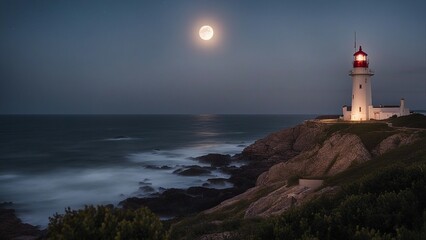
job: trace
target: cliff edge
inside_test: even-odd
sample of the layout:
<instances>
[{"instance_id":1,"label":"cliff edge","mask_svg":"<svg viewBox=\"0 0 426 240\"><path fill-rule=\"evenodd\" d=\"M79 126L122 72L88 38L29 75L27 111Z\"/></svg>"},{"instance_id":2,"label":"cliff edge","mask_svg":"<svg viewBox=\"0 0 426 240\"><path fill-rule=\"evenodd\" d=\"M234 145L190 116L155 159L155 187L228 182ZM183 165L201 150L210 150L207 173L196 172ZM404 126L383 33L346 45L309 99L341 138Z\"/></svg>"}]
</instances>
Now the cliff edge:
<instances>
[{"instance_id":1,"label":"cliff edge","mask_svg":"<svg viewBox=\"0 0 426 240\"><path fill-rule=\"evenodd\" d=\"M208 214L225 211L243 202L247 204L241 212L245 218L258 217L266 217L281 214L292 206L299 205L316 195L333 194L338 190L338 186L332 186L316 189L298 184L299 178L318 179L324 179L342 172L352 167L371 160L383 154L399 147L413 143L418 139L418 132L422 130L393 128L384 122L362 123L349 123L345 122L329 124L318 121L309 121L291 128L282 130L271 134L244 149L242 155L248 159L256 161L265 161L274 164L268 170L264 172L257 178L256 185L243 193L225 201L215 207L204 212Z\"/></svg>"}]
</instances>

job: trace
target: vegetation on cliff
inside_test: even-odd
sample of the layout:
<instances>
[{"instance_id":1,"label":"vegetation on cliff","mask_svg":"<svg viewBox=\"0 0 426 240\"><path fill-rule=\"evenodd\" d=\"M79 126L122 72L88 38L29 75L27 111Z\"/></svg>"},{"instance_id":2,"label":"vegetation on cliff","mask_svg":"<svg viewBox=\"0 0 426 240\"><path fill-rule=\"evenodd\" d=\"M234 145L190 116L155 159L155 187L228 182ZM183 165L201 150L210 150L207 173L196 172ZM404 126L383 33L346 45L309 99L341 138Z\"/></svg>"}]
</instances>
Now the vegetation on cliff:
<instances>
[{"instance_id":1,"label":"vegetation on cliff","mask_svg":"<svg viewBox=\"0 0 426 240\"><path fill-rule=\"evenodd\" d=\"M162 224L156 215L146 208L140 208L136 211L119 208L115 208L112 206L87 206L83 209L77 210L66 209L65 214L57 214L50 218L50 222L48 228L47 239L60 239L65 240L70 239L84 239L91 240L100 239L104 240L137 239L141 239L160 240L167 239L167 233Z\"/></svg>"}]
</instances>

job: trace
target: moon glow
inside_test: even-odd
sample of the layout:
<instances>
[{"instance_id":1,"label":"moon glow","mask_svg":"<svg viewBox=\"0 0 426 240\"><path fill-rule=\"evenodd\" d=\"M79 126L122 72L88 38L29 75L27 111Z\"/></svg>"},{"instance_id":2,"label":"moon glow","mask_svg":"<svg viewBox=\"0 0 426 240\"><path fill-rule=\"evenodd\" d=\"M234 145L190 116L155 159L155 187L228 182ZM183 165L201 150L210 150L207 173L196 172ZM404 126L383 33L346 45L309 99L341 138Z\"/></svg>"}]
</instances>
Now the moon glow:
<instances>
[{"instance_id":1,"label":"moon glow","mask_svg":"<svg viewBox=\"0 0 426 240\"><path fill-rule=\"evenodd\" d=\"M206 26L202 26L199 31L199 35L201 39L206 41L211 39L213 37L214 33L213 28L211 26L205 25Z\"/></svg>"}]
</instances>

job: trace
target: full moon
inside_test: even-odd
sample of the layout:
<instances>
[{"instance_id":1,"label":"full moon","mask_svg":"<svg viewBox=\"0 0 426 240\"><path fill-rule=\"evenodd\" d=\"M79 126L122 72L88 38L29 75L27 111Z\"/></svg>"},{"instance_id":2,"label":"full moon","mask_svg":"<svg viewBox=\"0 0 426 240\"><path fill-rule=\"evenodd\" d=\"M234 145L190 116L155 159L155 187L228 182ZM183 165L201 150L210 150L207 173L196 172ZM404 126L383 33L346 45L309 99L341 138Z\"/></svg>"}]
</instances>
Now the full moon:
<instances>
[{"instance_id":1,"label":"full moon","mask_svg":"<svg viewBox=\"0 0 426 240\"><path fill-rule=\"evenodd\" d=\"M202 26L199 31L199 35L201 39L206 40L206 41L211 39L213 37L214 33L213 28L211 26L205 25L206 26Z\"/></svg>"}]
</instances>

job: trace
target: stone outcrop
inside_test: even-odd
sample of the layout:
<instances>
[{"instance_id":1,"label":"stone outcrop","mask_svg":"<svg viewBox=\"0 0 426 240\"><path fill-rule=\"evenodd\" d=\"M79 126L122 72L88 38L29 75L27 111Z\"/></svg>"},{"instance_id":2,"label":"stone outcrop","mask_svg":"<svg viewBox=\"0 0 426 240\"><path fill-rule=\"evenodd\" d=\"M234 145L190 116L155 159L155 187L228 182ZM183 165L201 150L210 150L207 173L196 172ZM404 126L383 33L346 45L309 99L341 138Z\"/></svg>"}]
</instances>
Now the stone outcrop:
<instances>
[{"instance_id":1,"label":"stone outcrop","mask_svg":"<svg viewBox=\"0 0 426 240\"><path fill-rule=\"evenodd\" d=\"M396 130L376 145L371 152L367 149L358 135L342 131L329 131L330 125L314 122L305 122L305 123L292 128L279 131L257 141L245 149L242 154L247 159L272 163L271 167L257 178L256 185L243 193L227 200L215 207L204 212L211 213L223 210L242 202L250 202L244 213L244 217L265 217L280 214L295 205L299 205L317 196L327 194L334 194L339 190L338 186L321 188L317 190L306 186L289 184L289 182L300 177L321 178L331 176L344 171L354 165L369 161L375 156L383 154L401 146L412 143L418 139L416 132Z\"/></svg>"},{"instance_id":2,"label":"stone outcrop","mask_svg":"<svg viewBox=\"0 0 426 240\"><path fill-rule=\"evenodd\" d=\"M315 177L330 176L343 171L353 164L364 162L370 160L371 156L363 144L358 136L351 134L346 134L342 135L337 133L328 138L322 145L319 144L311 150L305 151L292 159L285 162L274 165L266 172L260 175L257 181L257 185L267 185L274 182L285 181L291 177L300 176L308 176Z\"/></svg>"},{"instance_id":3,"label":"stone outcrop","mask_svg":"<svg viewBox=\"0 0 426 240\"><path fill-rule=\"evenodd\" d=\"M212 166L210 167L221 167L226 166L230 164L232 159L231 160L231 155L215 154L207 154L207 155L196 157L195 159L203 163L208 163Z\"/></svg>"},{"instance_id":4,"label":"stone outcrop","mask_svg":"<svg viewBox=\"0 0 426 240\"><path fill-rule=\"evenodd\" d=\"M211 173L210 169L205 167L201 167L196 165L192 165L194 166L189 166L185 168L181 168L174 171L173 173L184 176L196 176L207 175Z\"/></svg>"},{"instance_id":5,"label":"stone outcrop","mask_svg":"<svg viewBox=\"0 0 426 240\"><path fill-rule=\"evenodd\" d=\"M275 133L273 133L264 138L257 141L243 150L242 155L246 158L253 160L277 162L289 159L297 155L301 152L310 149L315 146L318 141L324 134L325 125L314 122L307 122L288 129L284 129Z\"/></svg>"},{"instance_id":6,"label":"stone outcrop","mask_svg":"<svg viewBox=\"0 0 426 240\"><path fill-rule=\"evenodd\" d=\"M418 140L418 138L415 134L403 133L399 133L392 135L383 140L380 144L373 149L372 153L375 155L381 155L391 150L399 147L405 145L407 145L414 142L414 141Z\"/></svg>"},{"instance_id":7,"label":"stone outcrop","mask_svg":"<svg viewBox=\"0 0 426 240\"><path fill-rule=\"evenodd\" d=\"M128 198L118 204L127 209L137 209L143 206L149 207L150 210L163 217L168 217L181 216L202 211L202 210L210 208L231 197L236 195L235 190L231 188L223 189L219 189L200 187L191 187L187 189L168 189L157 196L153 195L147 198L138 198L136 197Z\"/></svg>"},{"instance_id":8,"label":"stone outcrop","mask_svg":"<svg viewBox=\"0 0 426 240\"><path fill-rule=\"evenodd\" d=\"M15 214L15 210L2 207L5 204L0 204L0 239L20 239L33 240L38 239L42 237L43 232L38 229L40 228L22 222Z\"/></svg>"}]
</instances>

